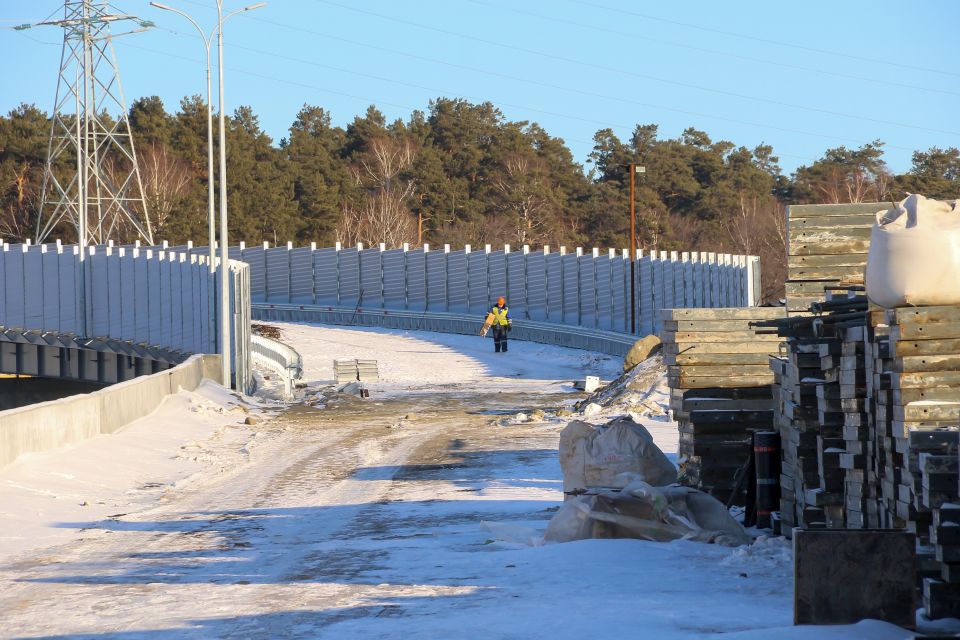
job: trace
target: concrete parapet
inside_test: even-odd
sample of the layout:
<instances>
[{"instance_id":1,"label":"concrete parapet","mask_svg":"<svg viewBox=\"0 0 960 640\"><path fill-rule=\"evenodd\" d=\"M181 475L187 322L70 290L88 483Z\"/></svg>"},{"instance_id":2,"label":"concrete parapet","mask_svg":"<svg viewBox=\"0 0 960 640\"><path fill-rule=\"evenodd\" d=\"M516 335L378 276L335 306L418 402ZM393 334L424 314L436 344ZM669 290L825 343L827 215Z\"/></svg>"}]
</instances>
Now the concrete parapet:
<instances>
[{"instance_id":1,"label":"concrete parapet","mask_svg":"<svg viewBox=\"0 0 960 640\"><path fill-rule=\"evenodd\" d=\"M195 390L204 378L218 379L220 367L218 355L195 355L174 368L114 385L92 393L73 396L0 412L0 468L15 461L22 454L46 451L78 443L96 435L114 433L131 422L155 411L166 396L181 389Z\"/></svg>"},{"instance_id":2,"label":"concrete parapet","mask_svg":"<svg viewBox=\"0 0 960 640\"><path fill-rule=\"evenodd\" d=\"M192 363L192 359L174 368L146 376L142 376L129 381L113 385L91 395L98 395L100 406L99 433L114 433L134 420L149 414L159 406L165 397L176 390L171 390L170 379L173 372L183 369L189 370L198 368L197 363Z\"/></svg>"}]
</instances>

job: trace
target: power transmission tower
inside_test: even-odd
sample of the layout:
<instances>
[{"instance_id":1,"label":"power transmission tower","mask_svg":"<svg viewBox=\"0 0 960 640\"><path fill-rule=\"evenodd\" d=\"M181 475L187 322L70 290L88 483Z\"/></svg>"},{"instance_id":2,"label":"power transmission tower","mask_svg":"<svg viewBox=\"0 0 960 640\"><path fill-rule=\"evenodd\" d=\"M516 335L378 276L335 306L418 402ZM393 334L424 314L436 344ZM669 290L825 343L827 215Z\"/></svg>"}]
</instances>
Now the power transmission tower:
<instances>
[{"instance_id":1,"label":"power transmission tower","mask_svg":"<svg viewBox=\"0 0 960 640\"><path fill-rule=\"evenodd\" d=\"M63 19L49 19L37 24L62 27L64 36L36 236L37 244L42 242L54 231L64 232L64 223L75 226L79 245L102 244L109 240L130 241L137 239L153 244L152 232L112 40L110 23L132 21L140 27L122 35L145 30L153 24L113 10L105 0L65 0Z\"/></svg>"}]
</instances>

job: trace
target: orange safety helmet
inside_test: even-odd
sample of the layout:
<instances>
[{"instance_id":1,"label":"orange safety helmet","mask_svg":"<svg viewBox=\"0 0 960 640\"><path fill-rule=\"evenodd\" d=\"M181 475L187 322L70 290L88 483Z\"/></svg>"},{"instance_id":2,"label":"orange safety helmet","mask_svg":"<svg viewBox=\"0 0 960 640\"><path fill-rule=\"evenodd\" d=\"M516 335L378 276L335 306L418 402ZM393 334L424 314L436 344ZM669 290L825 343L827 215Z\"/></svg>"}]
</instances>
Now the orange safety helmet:
<instances>
[{"instance_id":1,"label":"orange safety helmet","mask_svg":"<svg viewBox=\"0 0 960 640\"><path fill-rule=\"evenodd\" d=\"M498 306L501 305L505 305L505 299L503 296L499 296L501 297L498 297L497 302Z\"/></svg>"}]
</instances>

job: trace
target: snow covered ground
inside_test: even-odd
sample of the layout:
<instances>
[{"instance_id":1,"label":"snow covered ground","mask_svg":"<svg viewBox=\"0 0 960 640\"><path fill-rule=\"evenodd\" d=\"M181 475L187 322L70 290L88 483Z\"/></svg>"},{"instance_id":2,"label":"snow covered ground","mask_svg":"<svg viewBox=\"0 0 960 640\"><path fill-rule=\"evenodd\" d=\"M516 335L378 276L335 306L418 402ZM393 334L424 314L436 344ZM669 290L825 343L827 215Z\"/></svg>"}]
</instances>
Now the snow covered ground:
<instances>
[{"instance_id":1,"label":"snow covered ground","mask_svg":"<svg viewBox=\"0 0 960 640\"><path fill-rule=\"evenodd\" d=\"M611 379L620 373L620 361L585 352L514 341L508 355L493 354L490 341L472 337L278 324L284 338L304 354L309 398L322 397L324 409L295 405L254 426L241 424L251 409L212 384L170 397L157 412L114 435L27 459L0 471L0 634L15 637L145 638L218 637L385 638L705 638L908 638L909 632L877 622L830 628L793 628L790 548L778 538L735 549L683 541L665 544L633 540L594 540L543 546L538 539L563 498L556 443L565 421L550 412L579 398L569 382L589 374ZM368 400L328 393L335 357L375 358L382 375ZM660 415L643 419L667 454L676 454L676 426ZM547 409L543 421L517 421L513 415ZM644 400L663 403L662 389ZM604 421L608 410L590 418Z\"/></svg>"}]
</instances>

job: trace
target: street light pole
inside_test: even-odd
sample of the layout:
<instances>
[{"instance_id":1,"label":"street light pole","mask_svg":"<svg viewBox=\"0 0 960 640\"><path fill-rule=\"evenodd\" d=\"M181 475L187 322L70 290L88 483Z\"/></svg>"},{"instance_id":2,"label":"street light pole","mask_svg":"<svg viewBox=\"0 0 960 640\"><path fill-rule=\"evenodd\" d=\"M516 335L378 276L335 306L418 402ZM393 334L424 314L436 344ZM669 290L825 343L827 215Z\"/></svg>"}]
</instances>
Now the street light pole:
<instances>
[{"instance_id":1,"label":"street light pole","mask_svg":"<svg viewBox=\"0 0 960 640\"><path fill-rule=\"evenodd\" d=\"M636 333L637 329L636 314L637 303L636 286L637 282L636 263L637 246L636 235L635 194L635 179L636 173L645 173L645 167L631 163L629 166L630 220L630 259L631 281L631 333Z\"/></svg>"},{"instance_id":2,"label":"street light pole","mask_svg":"<svg viewBox=\"0 0 960 640\"><path fill-rule=\"evenodd\" d=\"M207 35L195 20L189 15L183 11L158 2L150 2L151 6L163 10L173 12L187 19L199 34L204 45L206 57L207 143L208 169L208 231L209 269L211 273L215 273L215 208L213 174L213 131L211 47L213 34Z\"/></svg>"},{"instance_id":3,"label":"street light pole","mask_svg":"<svg viewBox=\"0 0 960 640\"><path fill-rule=\"evenodd\" d=\"M214 173L213 128L212 101L212 78L211 55L212 33L208 36L194 19L186 13L178 9L156 2L151 2L150 6L175 13L187 19L197 31L203 43L206 56L206 103L207 117L208 203L208 258L211 283L215 281L216 266L215 261L215 222ZM217 330L215 304L208 319L210 335L215 336Z\"/></svg>"},{"instance_id":4,"label":"street light pole","mask_svg":"<svg viewBox=\"0 0 960 640\"><path fill-rule=\"evenodd\" d=\"M229 282L228 274L229 253L226 156L225 107L224 90L223 39L223 23L232 16L238 13L254 10L266 6L266 2L257 3L235 11L224 17L222 13L223 0L217 0L218 24L217 30L218 50L219 119L220 203L220 244L221 262L220 285L220 306L222 373L224 387L231 385L230 325Z\"/></svg>"},{"instance_id":5,"label":"street light pole","mask_svg":"<svg viewBox=\"0 0 960 640\"><path fill-rule=\"evenodd\" d=\"M223 47L223 29L222 0L217 0L218 23L217 30L218 51L219 129L220 230L220 348L222 368L222 382L225 387L231 387L230 317L228 265L229 265L229 254L227 192L225 118Z\"/></svg>"},{"instance_id":6,"label":"street light pole","mask_svg":"<svg viewBox=\"0 0 960 640\"><path fill-rule=\"evenodd\" d=\"M264 7L266 3L262 2L239 9L226 16L222 15L222 0L217 0L218 21L215 29L208 35L190 15L183 11L158 2L149 2L153 7L175 13L187 19L199 33L205 47L207 66L207 116L208 168L208 235L209 267L212 277L216 272L216 229L215 216L213 130L211 46L214 35L218 37L218 65L220 160L220 236L221 254L220 295L218 314L220 321L219 349L222 356L222 380L225 387L230 384L231 361L230 357L229 284L227 271L228 257L226 178L224 89L223 76L223 44L222 31L223 23L236 14Z\"/></svg>"}]
</instances>

